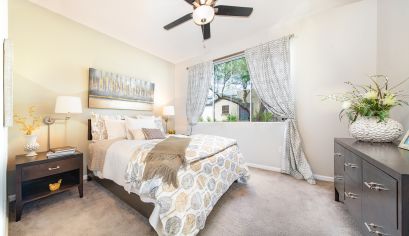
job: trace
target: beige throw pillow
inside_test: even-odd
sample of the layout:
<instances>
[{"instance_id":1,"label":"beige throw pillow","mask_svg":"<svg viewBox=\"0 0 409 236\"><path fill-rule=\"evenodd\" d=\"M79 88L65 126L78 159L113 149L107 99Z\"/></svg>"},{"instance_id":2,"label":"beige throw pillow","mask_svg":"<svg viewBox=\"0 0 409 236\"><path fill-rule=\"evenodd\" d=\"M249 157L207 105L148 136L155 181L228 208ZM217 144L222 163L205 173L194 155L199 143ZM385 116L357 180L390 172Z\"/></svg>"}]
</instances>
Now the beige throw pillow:
<instances>
[{"instance_id":1,"label":"beige throw pillow","mask_svg":"<svg viewBox=\"0 0 409 236\"><path fill-rule=\"evenodd\" d=\"M154 139L165 139L165 137L160 129L151 129L143 128L142 131L144 133L145 137L145 139L149 140Z\"/></svg>"}]
</instances>

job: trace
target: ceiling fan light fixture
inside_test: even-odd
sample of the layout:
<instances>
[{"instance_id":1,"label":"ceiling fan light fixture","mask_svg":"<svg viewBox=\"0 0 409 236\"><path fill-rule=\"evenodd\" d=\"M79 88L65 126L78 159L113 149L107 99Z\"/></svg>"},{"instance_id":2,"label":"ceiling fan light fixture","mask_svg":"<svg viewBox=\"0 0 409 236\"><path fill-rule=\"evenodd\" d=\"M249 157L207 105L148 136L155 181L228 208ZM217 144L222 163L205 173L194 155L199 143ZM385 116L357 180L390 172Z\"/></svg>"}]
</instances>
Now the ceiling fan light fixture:
<instances>
[{"instance_id":1,"label":"ceiling fan light fixture","mask_svg":"<svg viewBox=\"0 0 409 236\"><path fill-rule=\"evenodd\" d=\"M215 13L214 8L210 6L205 5L201 5L194 10L193 14L193 18L194 22L198 25L204 25L209 23L214 19Z\"/></svg>"}]
</instances>

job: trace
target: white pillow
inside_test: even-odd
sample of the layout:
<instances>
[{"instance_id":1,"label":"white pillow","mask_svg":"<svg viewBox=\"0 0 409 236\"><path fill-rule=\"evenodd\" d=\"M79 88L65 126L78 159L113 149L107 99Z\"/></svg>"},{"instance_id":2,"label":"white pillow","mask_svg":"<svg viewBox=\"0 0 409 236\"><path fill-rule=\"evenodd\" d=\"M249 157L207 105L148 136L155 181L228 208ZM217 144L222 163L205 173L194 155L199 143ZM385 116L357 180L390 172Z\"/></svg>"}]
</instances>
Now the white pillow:
<instances>
[{"instance_id":1,"label":"white pillow","mask_svg":"<svg viewBox=\"0 0 409 236\"><path fill-rule=\"evenodd\" d=\"M124 139L127 137L126 132L126 130L125 121L123 120L105 119L105 125L107 132L108 139L115 139L120 138Z\"/></svg>"},{"instance_id":2,"label":"white pillow","mask_svg":"<svg viewBox=\"0 0 409 236\"><path fill-rule=\"evenodd\" d=\"M155 128L156 128L160 129L163 134L165 134L164 126L163 122L162 117L158 116L158 117L151 115L152 116L146 115L138 115L137 118L140 119L150 119L154 121L152 122L154 122L156 126Z\"/></svg>"},{"instance_id":3,"label":"white pillow","mask_svg":"<svg viewBox=\"0 0 409 236\"><path fill-rule=\"evenodd\" d=\"M152 119L136 119L128 117L125 117L126 131L126 135L127 139L142 140L146 139L142 131L142 128L146 128L150 129L157 128L157 127L154 120Z\"/></svg>"}]
</instances>

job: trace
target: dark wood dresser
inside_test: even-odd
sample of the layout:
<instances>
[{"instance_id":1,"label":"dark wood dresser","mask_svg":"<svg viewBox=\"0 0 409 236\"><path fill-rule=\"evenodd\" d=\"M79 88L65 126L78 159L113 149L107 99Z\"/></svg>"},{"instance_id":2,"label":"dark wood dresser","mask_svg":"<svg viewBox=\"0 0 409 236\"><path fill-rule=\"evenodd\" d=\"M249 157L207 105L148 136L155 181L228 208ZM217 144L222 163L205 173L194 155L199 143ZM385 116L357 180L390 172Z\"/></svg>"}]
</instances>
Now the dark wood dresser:
<instances>
[{"instance_id":1,"label":"dark wood dresser","mask_svg":"<svg viewBox=\"0 0 409 236\"><path fill-rule=\"evenodd\" d=\"M15 209L16 221L20 220L24 204L68 190L75 187L78 187L79 195L82 199L83 195L83 154L77 151L76 153L60 157L48 159L45 152L39 153L34 157L27 157L23 155L16 156L16 198ZM62 180L60 188L55 191L49 191L49 184L58 182L59 178Z\"/></svg>"},{"instance_id":2,"label":"dark wood dresser","mask_svg":"<svg viewBox=\"0 0 409 236\"><path fill-rule=\"evenodd\" d=\"M335 200L344 203L352 216L361 226L363 235L409 235L409 151L398 148L396 144L388 143L370 143L357 141L354 139L335 139L334 154L334 166Z\"/></svg>"}]
</instances>

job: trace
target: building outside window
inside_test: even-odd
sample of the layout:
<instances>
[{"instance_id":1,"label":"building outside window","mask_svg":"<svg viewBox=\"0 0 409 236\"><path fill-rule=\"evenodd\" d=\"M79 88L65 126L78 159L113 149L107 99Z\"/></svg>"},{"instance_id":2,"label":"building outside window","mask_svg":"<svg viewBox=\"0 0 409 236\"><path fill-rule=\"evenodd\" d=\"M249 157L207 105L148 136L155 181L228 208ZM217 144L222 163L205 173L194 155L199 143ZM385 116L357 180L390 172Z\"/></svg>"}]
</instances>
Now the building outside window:
<instances>
[{"instance_id":1,"label":"building outside window","mask_svg":"<svg viewBox=\"0 0 409 236\"><path fill-rule=\"evenodd\" d=\"M214 64L214 79L208 93L208 97L205 109L200 119L201 122L264 122L281 121L281 119L273 116L273 114L267 110L261 102L256 92L251 87L251 79L244 56L240 55L235 57L216 62Z\"/></svg>"}]
</instances>

